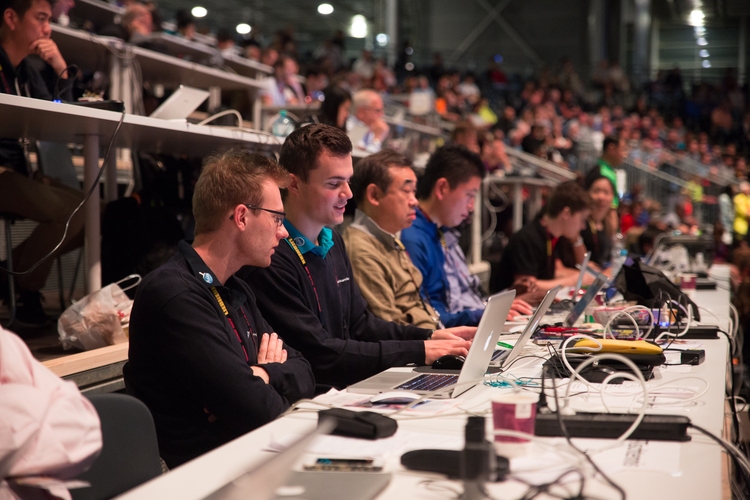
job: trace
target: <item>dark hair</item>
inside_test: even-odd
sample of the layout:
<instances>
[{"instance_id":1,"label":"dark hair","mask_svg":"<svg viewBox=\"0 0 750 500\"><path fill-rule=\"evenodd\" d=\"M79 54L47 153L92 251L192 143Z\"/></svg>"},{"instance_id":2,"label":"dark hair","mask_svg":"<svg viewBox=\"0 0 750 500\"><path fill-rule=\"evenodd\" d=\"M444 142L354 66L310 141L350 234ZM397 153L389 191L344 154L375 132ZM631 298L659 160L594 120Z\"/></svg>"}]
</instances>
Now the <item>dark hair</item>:
<instances>
[{"instance_id":1,"label":"dark hair","mask_svg":"<svg viewBox=\"0 0 750 500\"><path fill-rule=\"evenodd\" d=\"M365 198L366 189L371 184L375 184L381 191L386 192L390 186L393 180L388 169L392 166L412 168L412 162L407 156L392 150L384 149L379 152L371 155L359 161L350 182L353 198L358 206Z\"/></svg>"},{"instance_id":2,"label":"dark hair","mask_svg":"<svg viewBox=\"0 0 750 500\"><path fill-rule=\"evenodd\" d=\"M216 39L218 43L220 43L234 40L234 36L233 35L229 30L225 28L222 28L217 31L216 35Z\"/></svg>"},{"instance_id":3,"label":"dark hair","mask_svg":"<svg viewBox=\"0 0 750 500\"><path fill-rule=\"evenodd\" d=\"M479 155L460 145L448 145L440 148L433 153L426 166L423 175L420 179L417 188L417 199L424 200L429 198L438 180L443 177L448 181L450 188L454 189L459 185L468 181L473 177L484 178L486 173L484 165Z\"/></svg>"},{"instance_id":4,"label":"dark hair","mask_svg":"<svg viewBox=\"0 0 750 500\"><path fill-rule=\"evenodd\" d=\"M617 147L619 144L619 138L614 136L606 136L603 141L602 149L602 153L606 153L607 148L611 145L615 145Z\"/></svg>"},{"instance_id":5,"label":"dark hair","mask_svg":"<svg viewBox=\"0 0 750 500\"><path fill-rule=\"evenodd\" d=\"M232 149L226 152L210 155L204 159L202 170L196 184L192 200L195 223L195 234L209 233L218 229L232 208L242 203L260 206L264 202L262 183L268 179L273 180L281 188L286 187L287 176L285 171L273 160L261 155L238 149Z\"/></svg>"},{"instance_id":6,"label":"dark hair","mask_svg":"<svg viewBox=\"0 0 750 500\"><path fill-rule=\"evenodd\" d=\"M545 207L546 213L549 217L557 217L566 207L570 209L571 213L574 213L590 209L592 202L590 195L580 186L578 182L571 180L558 185L552 192Z\"/></svg>"},{"instance_id":7,"label":"dark hair","mask_svg":"<svg viewBox=\"0 0 750 500\"><path fill-rule=\"evenodd\" d=\"M194 18L192 14L186 10L181 9L176 11L175 17L176 21L176 26L178 30L186 27L192 24L196 24Z\"/></svg>"},{"instance_id":8,"label":"dark hair","mask_svg":"<svg viewBox=\"0 0 750 500\"><path fill-rule=\"evenodd\" d=\"M459 136L465 135L470 132L476 132L477 130L475 125L469 121L465 121L461 122L458 122L451 133L451 139L454 143Z\"/></svg>"},{"instance_id":9,"label":"dark hair","mask_svg":"<svg viewBox=\"0 0 750 500\"><path fill-rule=\"evenodd\" d=\"M21 19L27 11L32 7L34 0L0 0L0 27L4 22L4 12L9 8L13 10ZM46 0L50 5L53 9L57 0Z\"/></svg>"},{"instance_id":10,"label":"dark hair","mask_svg":"<svg viewBox=\"0 0 750 500\"><path fill-rule=\"evenodd\" d=\"M290 173L294 174L304 182L308 180L310 171L317 168L317 161L321 154L325 152L336 157L343 157L352 153L352 144L345 132L335 127L323 124L315 124L297 129L287 137L282 147L279 158L279 163Z\"/></svg>"},{"instance_id":11,"label":"dark hair","mask_svg":"<svg viewBox=\"0 0 750 500\"><path fill-rule=\"evenodd\" d=\"M337 127L338 112L341 105L347 101L352 101L352 96L348 91L337 85L330 85L323 90L324 99L321 104L318 117L321 123Z\"/></svg>"}]
</instances>

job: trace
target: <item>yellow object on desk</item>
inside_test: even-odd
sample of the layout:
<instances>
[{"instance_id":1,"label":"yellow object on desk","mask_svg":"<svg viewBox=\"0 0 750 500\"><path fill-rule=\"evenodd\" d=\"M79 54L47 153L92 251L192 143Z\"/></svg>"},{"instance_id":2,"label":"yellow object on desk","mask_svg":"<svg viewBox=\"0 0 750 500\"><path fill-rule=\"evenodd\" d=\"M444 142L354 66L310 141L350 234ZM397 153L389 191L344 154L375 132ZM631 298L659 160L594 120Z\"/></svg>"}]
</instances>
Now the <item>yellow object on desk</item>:
<instances>
[{"instance_id":1,"label":"yellow object on desk","mask_svg":"<svg viewBox=\"0 0 750 500\"><path fill-rule=\"evenodd\" d=\"M575 351L576 348L587 348L585 352L590 352L590 349L597 349L601 343L601 350L597 351L603 353L638 354L663 354L662 348L656 345L643 340L626 340L604 339L593 340L589 339L582 339L575 344L571 350Z\"/></svg>"}]
</instances>

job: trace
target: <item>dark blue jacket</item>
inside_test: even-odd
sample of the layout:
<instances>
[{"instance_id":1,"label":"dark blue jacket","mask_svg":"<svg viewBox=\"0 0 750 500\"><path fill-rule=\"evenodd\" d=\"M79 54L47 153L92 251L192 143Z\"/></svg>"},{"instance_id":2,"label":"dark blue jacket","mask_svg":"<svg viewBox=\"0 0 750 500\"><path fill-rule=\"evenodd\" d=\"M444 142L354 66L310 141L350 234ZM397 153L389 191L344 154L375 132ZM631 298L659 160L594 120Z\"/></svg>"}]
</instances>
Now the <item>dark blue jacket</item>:
<instances>
[{"instance_id":1,"label":"dark blue jacket","mask_svg":"<svg viewBox=\"0 0 750 500\"><path fill-rule=\"evenodd\" d=\"M447 327L477 325L484 310L479 309L467 310L455 313L448 312L447 305L448 280L444 270L445 257L442 248L437 225L427 219L421 210L417 209L416 218L411 227L403 230L401 234L401 240L407 250L414 265L419 269L423 276L422 292L429 300L434 309L439 313L442 323ZM442 230L447 231L447 227Z\"/></svg>"}]
</instances>

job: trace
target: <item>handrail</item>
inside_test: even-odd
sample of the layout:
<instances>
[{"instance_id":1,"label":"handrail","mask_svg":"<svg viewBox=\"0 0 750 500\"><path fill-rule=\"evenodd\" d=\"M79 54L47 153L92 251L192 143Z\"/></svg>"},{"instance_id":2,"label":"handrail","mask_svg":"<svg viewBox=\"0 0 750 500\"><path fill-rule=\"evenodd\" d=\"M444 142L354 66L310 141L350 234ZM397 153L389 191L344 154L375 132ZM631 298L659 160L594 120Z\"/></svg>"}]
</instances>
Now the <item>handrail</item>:
<instances>
[{"instance_id":1,"label":"handrail","mask_svg":"<svg viewBox=\"0 0 750 500\"><path fill-rule=\"evenodd\" d=\"M723 186L730 184L739 184L740 180L735 177L731 176L715 175L710 173L706 176L703 172L710 168L691 158L686 157L676 158L676 161L669 163L679 169L708 179L711 183Z\"/></svg>"},{"instance_id":2,"label":"handrail","mask_svg":"<svg viewBox=\"0 0 750 500\"><path fill-rule=\"evenodd\" d=\"M438 137L444 137L443 131L439 128L425 125L401 119L402 120L386 116L382 119L387 123L391 125L404 127L405 128L411 130Z\"/></svg>"},{"instance_id":3,"label":"handrail","mask_svg":"<svg viewBox=\"0 0 750 500\"><path fill-rule=\"evenodd\" d=\"M512 158L530 164L538 170L540 174L546 177L561 181L572 180L577 178L576 174L570 171L560 167L550 162L533 155L506 146L506 153Z\"/></svg>"},{"instance_id":4,"label":"handrail","mask_svg":"<svg viewBox=\"0 0 750 500\"><path fill-rule=\"evenodd\" d=\"M656 169L645 166L640 161L636 161L631 158L628 158L623 161L623 165L635 168L645 173L661 179L679 186L683 188L689 188L689 183L679 178Z\"/></svg>"}]
</instances>

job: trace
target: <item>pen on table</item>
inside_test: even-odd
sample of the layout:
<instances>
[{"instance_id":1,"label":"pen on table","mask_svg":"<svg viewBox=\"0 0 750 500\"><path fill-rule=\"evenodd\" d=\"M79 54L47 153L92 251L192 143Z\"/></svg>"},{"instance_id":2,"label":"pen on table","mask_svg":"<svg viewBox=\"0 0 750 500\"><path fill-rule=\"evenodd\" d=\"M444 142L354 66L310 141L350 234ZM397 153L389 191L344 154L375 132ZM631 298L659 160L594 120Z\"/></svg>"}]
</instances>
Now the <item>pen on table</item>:
<instances>
[{"instance_id":1,"label":"pen on table","mask_svg":"<svg viewBox=\"0 0 750 500\"><path fill-rule=\"evenodd\" d=\"M513 349L514 346L510 344L503 342L497 342L497 345L504 348L509 349Z\"/></svg>"}]
</instances>

